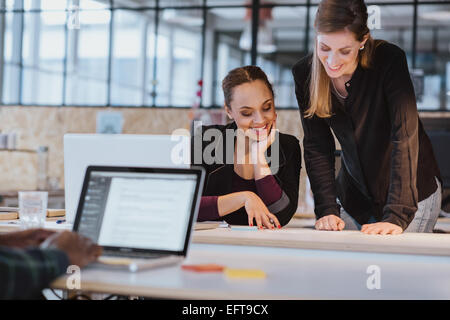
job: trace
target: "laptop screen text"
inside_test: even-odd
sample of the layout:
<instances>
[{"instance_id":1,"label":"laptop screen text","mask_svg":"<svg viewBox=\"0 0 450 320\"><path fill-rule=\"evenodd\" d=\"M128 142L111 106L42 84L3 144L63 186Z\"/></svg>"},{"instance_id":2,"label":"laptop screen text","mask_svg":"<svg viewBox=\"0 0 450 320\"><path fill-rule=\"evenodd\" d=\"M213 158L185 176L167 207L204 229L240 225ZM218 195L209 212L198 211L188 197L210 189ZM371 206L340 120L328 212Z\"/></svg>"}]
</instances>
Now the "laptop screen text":
<instances>
[{"instance_id":1,"label":"laptop screen text","mask_svg":"<svg viewBox=\"0 0 450 320\"><path fill-rule=\"evenodd\" d=\"M102 246L157 250L182 251L184 247L192 206L197 179L195 174L116 172L106 172L92 171L85 195L83 209L79 223L78 232Z\"/></svg>"}]
</instances>

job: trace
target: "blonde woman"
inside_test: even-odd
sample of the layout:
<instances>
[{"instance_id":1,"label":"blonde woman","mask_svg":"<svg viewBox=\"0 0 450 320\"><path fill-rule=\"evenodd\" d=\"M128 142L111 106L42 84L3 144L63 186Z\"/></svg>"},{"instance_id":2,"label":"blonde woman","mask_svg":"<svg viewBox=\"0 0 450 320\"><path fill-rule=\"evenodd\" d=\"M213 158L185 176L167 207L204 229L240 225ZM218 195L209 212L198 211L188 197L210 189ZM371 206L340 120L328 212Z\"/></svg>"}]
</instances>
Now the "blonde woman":
<instances>
[{"instance_id":1,"label":"blonde woman","mask_svg":"<svg viewBox=\"0 0 450 320\"><path fill-rule=\"evenodd\" d=\"M431 145L418 116L414 90L410 77L404 51L391 43L373 39L367 26L367 8L363 0L324 0L319 5L314 25L316 33L314 53L300 60L293 68L296 91L304 132L304 157L315 200L316 230L360 230L367 234L398 234L404 232L432 232L440 210L441 200L441 179ZM336 181L334 173L334 159L335 143L332 130L339 141L342 151L342 168Z\"/></svg>"}]
</instances>

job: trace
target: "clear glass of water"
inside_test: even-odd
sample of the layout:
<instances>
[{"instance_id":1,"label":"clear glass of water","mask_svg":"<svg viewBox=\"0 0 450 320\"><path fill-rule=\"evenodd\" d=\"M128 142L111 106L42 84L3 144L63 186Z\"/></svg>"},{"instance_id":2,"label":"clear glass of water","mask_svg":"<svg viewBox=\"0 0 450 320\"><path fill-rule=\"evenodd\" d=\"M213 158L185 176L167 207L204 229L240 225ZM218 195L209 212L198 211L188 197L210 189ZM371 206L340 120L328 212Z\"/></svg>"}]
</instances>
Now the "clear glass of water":
<instances>
[{"instance_id":1,"label":"clear glass of water","mask_svg":"<svg viewBox=\"0 0 450 320\"><path fill-rule=\"evenodd\" d=\"M43 228L45 223L47 211L48 193L46 192L22 191L19 194L19 216L22 229Z\"/></svg>"}]
</instances>

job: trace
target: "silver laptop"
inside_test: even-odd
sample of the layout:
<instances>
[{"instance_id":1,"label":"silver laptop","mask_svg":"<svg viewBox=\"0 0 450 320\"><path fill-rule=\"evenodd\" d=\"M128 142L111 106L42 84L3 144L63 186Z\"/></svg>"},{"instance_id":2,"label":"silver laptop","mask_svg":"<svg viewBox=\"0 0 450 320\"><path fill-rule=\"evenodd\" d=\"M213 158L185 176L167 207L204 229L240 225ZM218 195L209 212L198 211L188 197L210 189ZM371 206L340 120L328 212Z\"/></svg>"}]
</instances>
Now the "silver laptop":
<instances>
[{"instance_id":1,"label":"silver laptop","mask_svg":"<svg viewBox=\"0 0 450 320\"><path fill-rule=\"evenodd\" d=\"M65 199L66 219L68 223L74 223L78 200L80 196L84 176L86 169L89 165L119 166L152 167L179 167L190 168L190 139L188 136L174 135L146 135L124 134L64 134L64 167L65 189Z\"/></svg>"},{"instance_id":2,"label":"silver laptop","mask_svg":"<svg viewBox=\"0 0 450 320\"><path fill-rule=\"evenodd\" d=\"M103 247L103 254L96 265L133 271L179 263L186 257L191 235L192 226L196 221L205 175L204 169L200 167L182 168L154 168L89 166L86 171L82 191L80 197L73 231L87 237Z\"/></svg>"}]
</instances>

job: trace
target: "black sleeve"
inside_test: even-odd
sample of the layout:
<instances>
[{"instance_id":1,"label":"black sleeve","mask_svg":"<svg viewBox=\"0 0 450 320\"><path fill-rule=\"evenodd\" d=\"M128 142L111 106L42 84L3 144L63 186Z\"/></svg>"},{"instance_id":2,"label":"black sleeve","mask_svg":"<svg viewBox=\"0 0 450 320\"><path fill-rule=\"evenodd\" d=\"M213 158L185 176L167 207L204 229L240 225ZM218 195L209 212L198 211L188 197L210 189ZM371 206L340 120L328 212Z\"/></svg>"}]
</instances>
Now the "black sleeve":
<instances>
[{"instance_id":1,"label":"black sleeve","mask_svg":"<svg viewBox=\"0 0 450 320\"><path fill-rule=\"evenodd\" d=\"M387 202L383 210L383 217L382 221L396 224L400 226L405 230L409 224L413 219L418 207L418 193L416 184L417 174L418 151L419 147L418 134L418 114L414 90L409 73L405 54L402 50L393 61L389 67L384 79L383 85L389 110L391 129L391 142L392 148L390 170L390 181Z\"/></svg>"},{"instance_id":2,"label":"black sleeve","mask_svg":"<svg viewBox=\"0 0 450 320\"><path fill-rule=\"evenodd\" d=\"M59 250L53 249L39 250L41 249L31 249L23 250L0 247L0 299L31 299L37 296L41 290L48 286L49 283L59 276L66 272L69 262L67 255L63 252Z\"/></svg>"},{"instance_id":3,"label":"black sleeve","mask_svg":"<svg viewBox=\"0 0 450 320\"><path fill-rule=\"evenodd\" d=\"M203 152L203 138L202 140L203 132L203 126L199 126L195 128L194 128L192 132L191 133L190 151L191 165L198 166L204 166L202 154Z\"/></svg>"},{"instance_id":4,"label":"black sleeve","mask_svg":"<svg viewBox=\"0 0 450 320\"><path fill-rule=\"evenodd\" d=\"M286 164L275 177L276 177L283 192L282 200L285 196L287 205L280 210L273 211L271 209L272 205L267 208L277 217L281 225L283 226L289 223L296 211L298 206L299 184L301 165L301 151L298 139L294 139L292 143L289 144L289 156L286 160Z\"/></svg>"},{"instance_id":5,"label":"black sleeve","mask_svg":"<svg viewBox=\"0 0 450 320\"><path fill-rule=\"evenodd\" d=\"M300 116L302 123L304 134L303 144L304 150L305 167L310 181L315 203L315 212L317 219L327 215L333 214L340 217L340 207L336 201L337 194L335 180L335 142L329 126L325 120L315 116L306 119L304 115L309 103L306 98L305 86L306 78L300 79L294 67L293 72L296 96L300 111Z\"/></svg>"}]
</instances>

